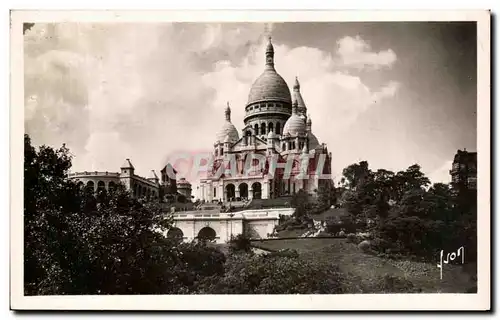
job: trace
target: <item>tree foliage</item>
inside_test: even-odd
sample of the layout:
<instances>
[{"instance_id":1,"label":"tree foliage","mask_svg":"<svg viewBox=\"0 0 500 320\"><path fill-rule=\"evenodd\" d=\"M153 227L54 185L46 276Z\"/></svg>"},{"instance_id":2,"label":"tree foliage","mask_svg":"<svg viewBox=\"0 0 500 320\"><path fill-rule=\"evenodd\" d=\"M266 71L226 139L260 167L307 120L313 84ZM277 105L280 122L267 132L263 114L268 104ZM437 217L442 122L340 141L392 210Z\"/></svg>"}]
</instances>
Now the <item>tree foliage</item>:
<instances>
[{"instance_id":1,"label":"tree foliage","mask_svg":"<svg viewBox=\"0 0 500 320\"><path fill-rule=\"evenodd\" d=\"M446 249L452 250L462 246L469 247L473 260L476 253L477 244L476 239L476 191L453 188L451 184L436 183L430 187L430 181L421 170L420 166L415 164L402 171L396 173L383 169L372 171L366 161L362 162L348 166L343 172L344 183L348 189L344 193L344 205L353 220L360 221L371 219L377 221L373 231L379 238L376 243L383 243L379 250L389 250L426 257L433 257L438 251Z\"/></svg>"},{"instance_id":2,"label":"tree foliage","mask_svg":"<svg viewBox=\"0 0 500 320\"><path fill-rule=\"evenodd\" d=\"M180 245L162 235L171 225L171 217L166 216L159 203L133 199L121 184L111 193L101 192L96 195L91 190L81 189L66 177L72 161L68 151L64 146L56 150L45 146L35 149L31 144L29 137L25 135L25 194L24 223L25 295L59 294L152 294L189 292L195 285L198 277L216 274L223 270L224 256L216 250L198 245Z\"/></svg>"},{"instance_id":3,"label":"tree foliage","mask_svg":"<svg viewBox=\"0 0 500 320\"><path fill-rule=\"evenodd\" d=\"M295 194L294 194L291 200L291 206L295 209L294 216L296 220L301 221L301 222L306 220L308 215L309 203L309 198L307 193L302 189L301 189Z\"/></svg>"}]
</instances>

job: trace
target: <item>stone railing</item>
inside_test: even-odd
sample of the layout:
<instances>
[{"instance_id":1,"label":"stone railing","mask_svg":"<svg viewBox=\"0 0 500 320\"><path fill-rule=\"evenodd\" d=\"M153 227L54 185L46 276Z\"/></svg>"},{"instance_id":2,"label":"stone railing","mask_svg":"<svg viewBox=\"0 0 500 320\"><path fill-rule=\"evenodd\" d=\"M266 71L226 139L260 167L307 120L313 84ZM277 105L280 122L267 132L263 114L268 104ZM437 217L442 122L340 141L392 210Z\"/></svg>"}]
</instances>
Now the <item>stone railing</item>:
<instances>
[{"instance_id":1,"label":"stone railing","mask_svg":"<svg viewBox=\"0 0 500 320\"><path fill-rule=\"evenodd\" d=\"M287 216L293 214L294 209L290 208L279 208L277 209L272 209L250 210L240 211L236 213L232 213L220 212L219 210L201 211L203 210L191 211L187 211L177 212L172 215L175 220L185 220L222 219L224 220L229 219L242 219L255 220L278 219L280 215L285 215Z\"/></svg>"},{"instance_id":2,"label":"stone railing","mask_svg":"<svg viewBox=\"0 0 500 320\"><path fill-rule=\"evenodd\" d=\"M94 171L85 171L83 172L78 172L70 173L68 174L68 178L87 177L100 177L104 176L115 177L119 177L120 175L120 173L116 172L112 172L104 171L106 172Z\"/></svg>"},{"instance_id":3,"label":"stone railing","mask_svg":"<svg viewBox=\"0 0 500 320\"><path fill-rule=\"evenodd\" d=\"M283 113L289 115L291 114L291 110L290 108L282 107L267 107L263 106L259 108L254 106L252 110L247 110L245 116L248 116L261 113L274 112Z\"/></svg>"}]
</instances>

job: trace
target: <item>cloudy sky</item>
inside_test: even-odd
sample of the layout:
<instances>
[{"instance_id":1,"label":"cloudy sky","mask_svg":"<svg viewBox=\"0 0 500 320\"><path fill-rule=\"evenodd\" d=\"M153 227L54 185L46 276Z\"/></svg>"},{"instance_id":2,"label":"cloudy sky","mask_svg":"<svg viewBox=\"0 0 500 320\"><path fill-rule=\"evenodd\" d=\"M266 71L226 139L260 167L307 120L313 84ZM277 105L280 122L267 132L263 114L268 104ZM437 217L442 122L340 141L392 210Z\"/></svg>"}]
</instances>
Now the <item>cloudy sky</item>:
<instances>
[{"instance_id":1,"label":"cloudy sky","mask_svg":"<svg viewBox=\"0 0 500 320\"><path fill-rule=\"evenodd\" d=\"M291 87L296 75L301 83L301 90L312 120L312 129L321 142L326 143L333 156L332 165L337 182L343 168L352 163L367 159L372 169L383 168L398 171L418 162L434 182L448 182L451 161L458 148L476 151L476 27L471 23L350 23L341 23L219 24L176 23L140 24L78 24L74 23L36 24L25 34L25 129L35 143L56 146L66 143L74 155L73 171L117 171L125 158L130 158L138 174L147 175L151 169L159 170L169 156L178 151L198 152L209 151L224 120L224 109L228 100L232 108L232 121L239 131L243 126L244 109L251 85L264 69L264 50L268 34L272 35L275 51L275 67Z\"/></svg>"}]
</instances>

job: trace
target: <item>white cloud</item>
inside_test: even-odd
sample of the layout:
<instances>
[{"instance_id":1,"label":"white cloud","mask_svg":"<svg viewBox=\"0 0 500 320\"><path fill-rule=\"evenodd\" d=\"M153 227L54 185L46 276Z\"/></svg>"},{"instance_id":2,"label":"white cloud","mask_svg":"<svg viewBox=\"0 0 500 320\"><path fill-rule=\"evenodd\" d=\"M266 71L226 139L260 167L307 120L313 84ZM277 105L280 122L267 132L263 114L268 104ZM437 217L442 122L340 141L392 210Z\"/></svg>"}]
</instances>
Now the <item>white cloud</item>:
<instances>
[{"instance_id":1,"label":"white cloud","mask_svg":"<svg viewBox=\"0 0 500 320\"><path fill-rule=\"evenodd\" d=\"M25 124L35 143L44 143L56 146L66 142L75 155L74 170L118 170L124 158L131 158L139 174L147 175L152 168L158 170L167 155L178 150L203 151L211 149L216 134L224 120L224 109L228 100L231 104L233 122L239 131L243 125L244 108L251 85L263 70L266 39L263 24L246 24L241 26L213 25L172 25L168 24L120 25L63 24L51 25L36 24L26 35ZM382 84L381 89L370 88L360 77L337 69L337 56L315 48L303 47L292 48L279 44L279 39L274 39L276 68L291 88L295 77L299 76L303 96L313 120L313 130L320 140L327 143L356 121L357 117L373 104L396 93L398 85L395 81ZM362 39L349 43L344 40L338 54L343 57L350 52L355 56L347 61L348 65L390 65L385 54L376 53L375 62L366 62L372 55ZM190 53L208 53L221 50L229 56L218 61L209 72L199 70ZM243 59L230 59L237 54L243 54Z\"/></svg>"},{"instance_id":2,"label":"white cloud","mask_svg":"<svg viewBox=\"0 0 500 320\"><path fill-rule=\"evenodd\" d=\"M341 64L350 67L361 69L368 67L371 68L378 69L382 67L390 67L396 60L396 55L393 50L389 49L377 52L373 52L369 43L368 43L359 36L353 37L347 36L337 41L337 53Z\"/></svg>"},{"instance_id":3,"label":"white cloud","mask_svg":"<svg viewBox=\"0 0 500 320\"><path fill-rule=\"evenodd\" d=\"M313 130L321 141L327 142L333 140L333 137L354 123L359 115L372 105L381 101L382 99L392 97L398 89L398 83L393 81L384 84L380 90L371 89L360 77L343 71L335 70L335 62L330 53L314 48L303 47L291 48L275 42L275 66L278 72L292 89L295 77L299 77L303 97L313 120ZM204 75L205 82L217 90L213 108L218 109L217 113L220 118L216 123L222 123L225 101L230 101L233 108L233 123L239 128L243 125L244 107L247 101L248 92L253 82L263 72L265 47L268 39L262 39L257 50L251 51L241 64L235 66L228 63L219 63L213 72Z\"/></svg>"}]
</instances>

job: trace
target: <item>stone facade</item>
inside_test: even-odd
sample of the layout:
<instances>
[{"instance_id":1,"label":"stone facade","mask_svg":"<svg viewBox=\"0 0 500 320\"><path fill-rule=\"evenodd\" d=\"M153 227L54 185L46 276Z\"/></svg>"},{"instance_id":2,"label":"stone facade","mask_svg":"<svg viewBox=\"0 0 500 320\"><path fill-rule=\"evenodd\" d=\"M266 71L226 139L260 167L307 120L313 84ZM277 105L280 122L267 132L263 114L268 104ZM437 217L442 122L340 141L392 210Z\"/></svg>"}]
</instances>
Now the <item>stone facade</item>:
<instances>
[{"instance_id":1,"label":"stone facade","mask_svg":"<svg viewBox=\"0 0 500 320\"><path fill-rule=\"evenodd\" d=\"M231 237L240 234L244 234L251 239L264 239L269 237L273 232L276 225L278 225L280 216L289 216L293 214L294 209L290 208L281 208L277 209L255 210L248 210L232 213L225 213L217 210L193 211L174 213L174 226L166 232L166 236L170 238L175 237L181 238L187 242L202 238L207 234L209 239L219 243L226 243Z\"/></svg>"},{"instance_id":2,"label":"stone facade","mask_svg":"<svg viewBox=\"0 0 500 320\"><path fill-rule=\"evenodd\" d=\"M185 196L188 201L192 200L190 194L191 185L184 178L183 183L183 193L178 192L176 180L175 176L176 172L169 163L161 171L161 179L157 176L155 171L152 169L150 176L147 178L135 174L135 169L130 160L126 159L120 169L120 172L111 172L87 171L70 173L69 178L78 182L81 187L88 188L97 193L100 189L108 191L116 186L120 183L128 190L130 190L131 194L134 198L164 199L170 201L175 201L179 195Z\"/></svg>"},{"instance_id":3,"label":"stone facade","mask_svg":"<svg viewBox=\"0 0 500 320\"><path fill-rule=\"evenodd\" d=\"M301 94L299 82L296 78L292 95L286 83L274 68L274 49L270 40L266 50L265 68L261 76L257 78L249 92L248 101L245 107L244 126L240 135L231 121L231 110L228 103L225 113L225 121L221 129L217 134L213 149L213 167L200 182L198 198L210 202L226 202L257 198L268 199L296 193L301 189L314 196L322 185L333 184L331 178L323 178L331 174L331 155L325 144L321 144L313 133L311 118L307 116L307 108ZM290 163L292 173L288 176L285 169L272 170L274 165ZM307 167L307 177L301 176L302 164L300 158L308 158Z\"/></svg>"},{"instance_id":4,"label":"stone facade","mask_svg":"<svg viewBox=\"0 0 500 320\"><path fill-rule=\"evenodd\" d=\"M465 150L457 150L450 172L452 182L456 188L463 187L467 189L477 189L477 152L469 152Z\"/></svg>"}]
</instances>

